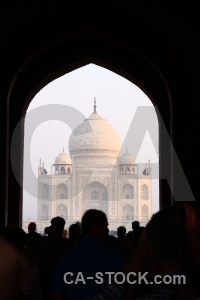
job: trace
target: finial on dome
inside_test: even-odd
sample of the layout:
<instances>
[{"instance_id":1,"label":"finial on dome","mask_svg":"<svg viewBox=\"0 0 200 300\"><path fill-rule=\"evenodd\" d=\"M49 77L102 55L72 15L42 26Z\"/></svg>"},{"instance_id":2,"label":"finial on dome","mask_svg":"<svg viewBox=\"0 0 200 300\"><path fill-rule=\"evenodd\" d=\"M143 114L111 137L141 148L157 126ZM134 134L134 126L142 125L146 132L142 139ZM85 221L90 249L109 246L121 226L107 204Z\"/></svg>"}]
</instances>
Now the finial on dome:
<instances>
[{"instance_id":1,"label":"finial on dome","mask_svg":"<svg viewBox=\"0 0 200 300\"><path fill-rule=\"evenodd\" d=\"M96 103L96 97L94 97L94 106L93 106L94 108L94 112L92 113L96 113L96 106L97 108Z\"/></svg>"},{"instance_id":2,"label":"finial on dome","mask_svg":"<svg viewBox=\"0 0 200 300\"><path fill-rule=\"evenodd\" d=\"M63 148L63 153L64 151L64 146Z\"/></svg>"},{"instance_id":3,"label":"finial on dome","mask_svg":"<svg viewBox=\"0 0 200 300\"><path fill-rule=\"evenodd\" d=\"M127 146L126 148L126 153L128 153Z\"/></svg>"}]
</instances>

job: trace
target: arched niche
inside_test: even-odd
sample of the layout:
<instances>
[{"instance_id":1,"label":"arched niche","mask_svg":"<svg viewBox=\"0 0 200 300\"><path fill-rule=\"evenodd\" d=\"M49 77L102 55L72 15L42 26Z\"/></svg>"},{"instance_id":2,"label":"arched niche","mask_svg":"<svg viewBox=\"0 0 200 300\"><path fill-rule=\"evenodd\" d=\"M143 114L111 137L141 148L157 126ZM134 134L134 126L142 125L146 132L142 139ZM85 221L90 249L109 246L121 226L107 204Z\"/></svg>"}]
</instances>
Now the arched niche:
<instances>
[{"instance_id":1,"label":"arched niche","mask_svg":"<svg viewBox=\"0 0 200 300\"><path fill-rule=\"evenodd\" d=\"M96 181L94 181L85 186L84 191L83 189L82 199L85 200L108 200L108 191L106 187L102 184Z\"/></svg>"},{"instance_id":2,"label":"arched niche","mask_svg":"<svg viewBox=\"0 0 200 300\"><path fill-rule=\"evenodd\" d=\"M132 205L127 204L123 206L122 211L122 216L124 220L132 220L134 217L134 210Z\"/></svg>"},{"instance_id":3,"label":"arched niche","mask_svg":"<svg viewBox=\"0 0 200 300\"><path fill-rule=\"evenodd\" d=\"M68 189L66 185L62 183L58 185L56 191L56 199L68 199Z\"/></svg>"},{"instance_id":4,"label":"arched niche","mask_svg":"<svg viewBox=\"0 0 200 300\"><path fill-rule=\"evenodd\" d=\"M126 184L123 186L122 193L122 198L125 199L134 199L134 189L132 185L130 184Z\"/></svg>"}]
</instances>

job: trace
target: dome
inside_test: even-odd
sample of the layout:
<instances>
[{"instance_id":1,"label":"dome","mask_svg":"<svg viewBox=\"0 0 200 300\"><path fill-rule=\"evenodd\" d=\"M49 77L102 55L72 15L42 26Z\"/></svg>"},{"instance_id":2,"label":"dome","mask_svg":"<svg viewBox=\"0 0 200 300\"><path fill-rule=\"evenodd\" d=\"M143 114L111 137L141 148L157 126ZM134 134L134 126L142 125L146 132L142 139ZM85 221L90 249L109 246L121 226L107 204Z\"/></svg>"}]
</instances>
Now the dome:
<instances>
[{"instance_id":1,"label":"dome","mask_svg":"<svg viewBox=\"0 0 200 300\"><path fill-rule=\"evenodd\" d=\"M132 164L135 164L135 161L133 157L130 153L127 152L125 153L120 157L119 162L120 166L122 164L130 164L128 165Z\"/></svg>"},{"instance_id":2,"label":"dome","mask_svg":"<svg viewBox=\"0 0 200 300\"><path fill-rule=\"evenodd\" d=\"M96 106L94 112L78 126L74 130L71 135L69 141L69 149L70 155L80 155L85 156L94 154L97 155L99 153L104 156L107 155L118 156L121 149L121 145L122 145L120 136L116 129L96 112Z\"/></svg>"},{"instance_id":3,"label":"dome","mask_svg":"<svg viewBox=\"0 0 200 300\"><path fill-rule=\"evenodd\" d=\"M55 164L63 164L61 165L66 164L70 164L72 163L71 159L68 154L64 152L64 148L62 152L63 153L61 153L57 156L55 160Z\"/></svg>"}]
</instances>

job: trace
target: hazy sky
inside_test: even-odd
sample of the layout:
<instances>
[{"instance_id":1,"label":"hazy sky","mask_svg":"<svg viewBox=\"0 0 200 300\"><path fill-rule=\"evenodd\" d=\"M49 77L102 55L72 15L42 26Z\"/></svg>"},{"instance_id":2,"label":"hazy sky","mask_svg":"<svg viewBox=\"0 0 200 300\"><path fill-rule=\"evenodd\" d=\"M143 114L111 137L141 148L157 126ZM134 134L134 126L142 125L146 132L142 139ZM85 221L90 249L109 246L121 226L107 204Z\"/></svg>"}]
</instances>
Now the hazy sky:
<instances>
[{"instance_id":1,"label":"hazy sky","mask_svg":"<svg viewBox=\"0 0 200 300\"><path fill-rule=\"evenodd\" d=\"M87 117L93 112L94 98L96 96L97 106L97 112L113 126L117 129L123 142L125 138L136 110L138 106L153 106L148 97L134 84L113 72L93 64L90 64L65 75L51 82L35 96L29 106L27 113L34 112L35 109L41 106L53 104L60 104L69 106L74 108ZM51 171L51 166L60 152L61 154L63 147L68 154L68 140L71 133L71 128L65 122L56 120L43 121L35 129L31 139L30 150L30 158L33 171L37 177L39 159L41 158L49 175ZM154 163L158 163L158 157L147 130L135 162L145 164L149 159ZM24 191L23 196L23 220L37 220L37 198ZM158 202L159 197L158 184L158 180L153 179L153 200L152 211L155 212L159 209ZM27 148L26 138L27 130L25 122L25 140L24 147ZM28 174L25 166L24 171L24 178ZM35 195L37 195L37 186L35 183L34 187L35 191ZM23 164L26 164L26 156ZM122 153L125 151L125 144ZM141 168L140 172L144 171ZM134 137L132 142L134 143Z\"/></svg>"}]
</instances>

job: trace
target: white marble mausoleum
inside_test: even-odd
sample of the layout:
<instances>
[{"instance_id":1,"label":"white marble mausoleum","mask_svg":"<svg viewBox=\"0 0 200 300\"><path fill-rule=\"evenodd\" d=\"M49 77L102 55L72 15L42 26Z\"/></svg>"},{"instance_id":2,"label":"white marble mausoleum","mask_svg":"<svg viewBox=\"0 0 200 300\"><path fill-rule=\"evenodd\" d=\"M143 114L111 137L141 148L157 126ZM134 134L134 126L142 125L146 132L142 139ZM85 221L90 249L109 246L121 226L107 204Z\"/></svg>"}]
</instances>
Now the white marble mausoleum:
<instances>
[{"instance_id":1,"label":"white marble mausoleum","mask_svg":"<svg viewBox=\"0 0 200 300\"><path fill-rule=\"evenodd\" d=\"M117 130L110 123L96 112L96 101L94 107L94 112L77 127L73 131L69 139L69 154L63 150L56 158L51 168L51 174L48 175L40 159L38 170L38 225L39 229L49 225L52 217L61 216L66 220L66 227L75 222L80 221L84 211L90 208L95 208L103 210L107 215L110 229L116 230L118 226L122 225L126 226L127 230L131 228L131 222L138 219L144 226L151 217L152 209L152 170L149 162L144 171L140 174L136 163L131 153L121 153L122 142Z\"/></svg>"}]
</instances>

